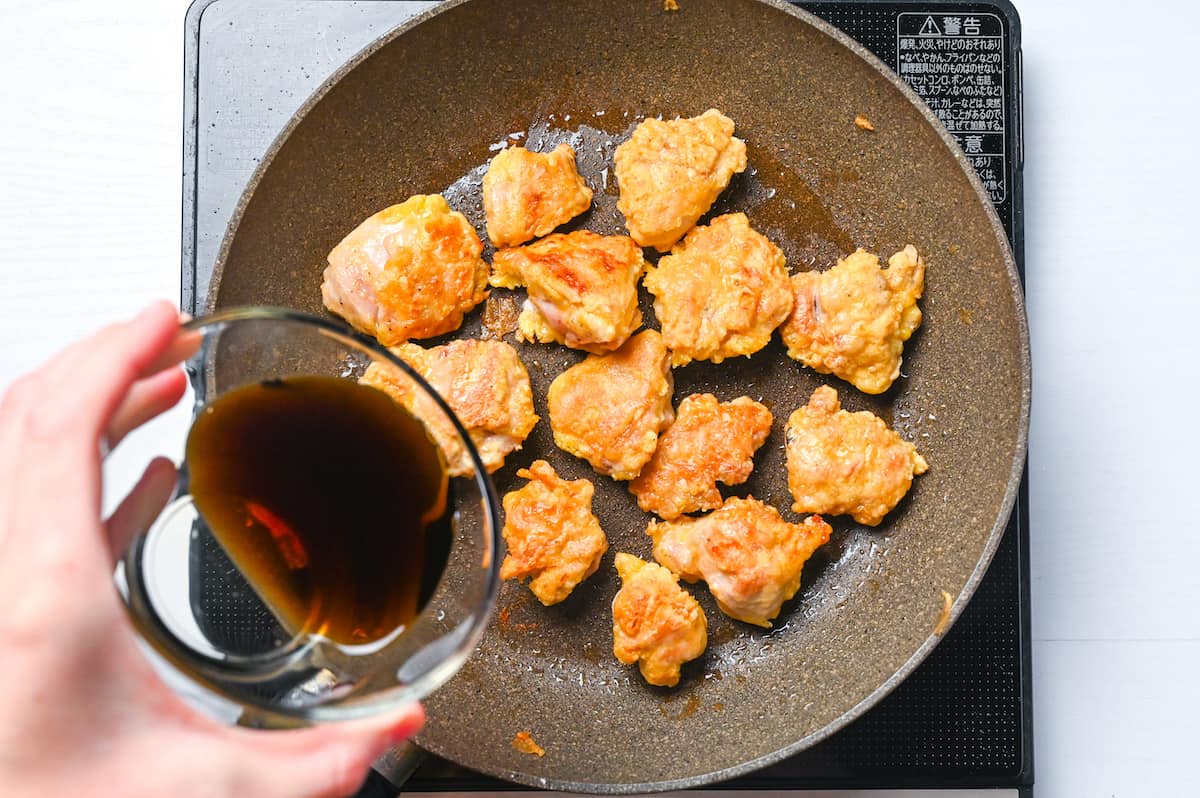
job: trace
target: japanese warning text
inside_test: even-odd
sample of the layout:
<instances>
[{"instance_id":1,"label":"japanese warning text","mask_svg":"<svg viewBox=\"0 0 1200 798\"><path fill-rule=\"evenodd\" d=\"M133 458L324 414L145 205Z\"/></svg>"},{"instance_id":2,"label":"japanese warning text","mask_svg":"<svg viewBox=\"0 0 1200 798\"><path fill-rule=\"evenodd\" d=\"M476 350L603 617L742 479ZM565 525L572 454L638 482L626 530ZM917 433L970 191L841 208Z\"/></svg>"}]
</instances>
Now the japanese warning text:
<instances>
[{"instance_id":1,"label":"japanese warning text","mask_svg":"<svg viewBox=\"0 0 1200 798\"><path fill-rule=\"evenodd\" d=\"M993 202L999 204L1007 197L1005 152L1006 116L1004 89L1004 62L1002 21L994 14L900 13L897 18L897 72L920 95L956 138L980 177Z\"/></svg>"}]
</instances>

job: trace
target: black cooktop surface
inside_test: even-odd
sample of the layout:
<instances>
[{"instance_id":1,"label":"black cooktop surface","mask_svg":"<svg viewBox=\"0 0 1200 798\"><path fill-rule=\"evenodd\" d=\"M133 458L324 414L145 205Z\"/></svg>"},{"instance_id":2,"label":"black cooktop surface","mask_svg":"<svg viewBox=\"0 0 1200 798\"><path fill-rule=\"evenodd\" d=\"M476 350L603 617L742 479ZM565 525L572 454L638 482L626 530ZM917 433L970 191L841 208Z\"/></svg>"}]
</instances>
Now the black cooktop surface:
<instances>
[{"instance_id":1,"label":"black cooktop surface","mask_svg":"<svg viewBox=\"0 0 1200 798\"><path fill-rule=\"evenodd\" d=\"M961 618L920 668L869 713L827 740L784 761L718 787L725 789L1007 787L1030 793L1033 781L1030 664L1027 484L1023 481L1016 507L990 569ZM238 196L262 154L292 112L325 77L372 39L435 3L394 0L197 0L188 14L186 57L184 223L182 305L193 313L203 309L217 249ZM858 2L804 2L798 4L846 31L899 73L943 120L980 174L1004 225L1023 273L1020 29L1015 9L1003 1ZM521 790L430 757L404 786L405 791ZM199 577L219 580L221 569L204 565L220 552L198 552ZM376 773L361 794L382 795L396 792Z\"/></svg>"}]
</instances>

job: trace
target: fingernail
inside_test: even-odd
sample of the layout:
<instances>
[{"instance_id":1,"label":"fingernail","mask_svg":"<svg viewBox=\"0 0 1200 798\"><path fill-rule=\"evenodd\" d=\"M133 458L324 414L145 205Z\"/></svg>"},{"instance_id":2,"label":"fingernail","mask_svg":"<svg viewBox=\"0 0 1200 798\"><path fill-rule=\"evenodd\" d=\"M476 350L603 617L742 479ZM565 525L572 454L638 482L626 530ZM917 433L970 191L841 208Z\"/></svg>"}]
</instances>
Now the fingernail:
<instances>
[{"instance_id":1,"label":"fingernail","mask_svg":"<svg viewBox=\"0 0 1200 798\"><path fill-rule=\"evenodd\" d=\"M158 314L162 313L165 308L169 306L172 310L176 310L176 306L168 300L163 299L152 302L140 311L136 316L136 320L140 321L153 317Z\"/></svg>"},{"instance_id":2,"label":"fingernail","mask_svg":"<svg viewBox=\"0 0 1200 798\"><path fill-rule=\"evenodd\" d=\"M397 746L408 741L409 739L420 731L424 724L424 717L417 719L407 719L388 729L385 735L386 740L389 748Z\"/></svg>"}]
</instances>

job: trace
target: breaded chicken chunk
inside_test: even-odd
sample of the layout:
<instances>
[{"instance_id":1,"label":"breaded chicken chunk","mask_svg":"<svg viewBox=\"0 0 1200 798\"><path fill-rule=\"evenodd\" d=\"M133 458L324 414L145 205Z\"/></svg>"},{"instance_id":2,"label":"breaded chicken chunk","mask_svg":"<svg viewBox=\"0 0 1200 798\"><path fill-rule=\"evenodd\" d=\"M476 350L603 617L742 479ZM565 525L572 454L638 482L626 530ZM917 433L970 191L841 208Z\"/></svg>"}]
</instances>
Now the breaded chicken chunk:
<instances>
[{"instance_id":1,"label":"breaded chicken chunk","mask_svg":"<svg viewBox=\"0 0 1200 798\"><path fill-rule=\"evenodd\" d=\"M488 267L481 257L482 243L465 216L451 209L441 195L418 195L370 216L332 250L323 276L322 293L325 306L362 332L375 336L385 347L415 339L428 338L455 330L461 325L464 314L485 299Z\"/></svg>"},{"instance_id":2,"label":"breaded chicken chunk","mask_svg":"<svg viewBox=\"0 0 1200 798\"><path fill-rule=\"evenodd\" d=\"M551 384L548 395L550 421L556 444L565 451L588 461L596 471L619 480L629 480L635 478L653 454L660 434L675 419L671 403L673 384L668 353L658 332L646 330L633 337L615 353L590 356L557 376Z\"/></svg>"},{"instance_id":3,"label":"breaded chicken chunk","mask_svg":"<svg viewBox=\"0 0 1200 798\"><path fill-rule=\"evenodd\" d=\"M483 201L488 235L496 248L511 247L547 234L589 208L593 194L577 171L574 150L564 142L549 153L534 153L520 146L505 148L493 158L482 182Z\"/></svg>"},{"instance_id":4,"label":"breaded chicken chunk","mask_svg":"<svg viewBox=\"0 0 1200 798\"><path fill-rule=\"evenodd\" d=\"M684 365L693 360L708 360L717 363L728 357L752 354L767 345L773 332L792 311L793 296L783 252L768 239L752 229L745 214L737 213L720 216L709 225L694 228L655 268L649 268L644 285L655 298L654 306L667 347L672 350L674 366Z\"/></svg>"},{"instance_id":5,"label":"breaded chicken chunk","mask_svg":"<svg viewBox=\"0 0 1200 798\"><path fill-rule=\"evenodd\" d=\"M687 513L716 508L723 502L716 483L735 485L745 482L753 470L753 455L769 436L773 418L767 407L745 396L721 404L713 394L694 394L683 399L677 408L675 421L660 437L654 455L629 487L642 510L655 513L669 521Z\"/></svg>"},{"instance_id":6,"label":"breaded chicken chunk","mask_svg":"<svg viewBox=\"0 0 1200 798\"><path fill-rule=\"evenodd\" d=\"M518 471L516 475L530 480L526 485L505 495L503 499L505 521L502 533L509 550L501 566L500 578L522 580L530 576L529 588L544 606L553 605L566 599L575 587L596 571L608 546L606 537L592 509L594 486L586 479L570 481L561 479L547 461L537 460L529 468Z\"/></svg>"},{"instance_id":7,"label":"breaded chicken chunk","mask_svg":"<svg viewBox=\"0 0 1200 798\"><path fill-rule=\"evenodd\" d=\"M881 269L876 256L859 249L827 271L798 273L791 278L795 299L792 314L780 331L791 357L820 372L834 374L868 394L878 394L887 390L900 374L903 344L921 324L922 313L916 303L923 293L925 264L913 245L890 257L888 269Z\"/></svg>"},{"instance_id":8,"label":"breaded chicken chunk","mask_svg":"<svg viewBox=\"0 0 1200 798\"><path fill-rule=\"evenodd\" d=\"M464 339L428 349L410 343L390 350L415 369L444 398L468 432L488 472L494 472L502 466L507 455L520 447L539 420L534 411L530 381L527 370L513 347L503 341ZM448 417L440 411L435 402L397 369L380 363L373 363L361 378L361 382L382 389L425 422L446 457L449 473L454 476L467 476L473 472L469 456Z\"/></svg>"},{"instance_id":9,"label":"breaded chicken chunk","mask_svg":"<svg viewBox=\"0 0 1200 798\"><path fill-rule=\"evenodd\" d=\"M644 679L651 685L673 687L679 683L682 664L701 656L707 645L707 620L698 602L678 585L677 578L667 569L654 563L647 563L628 553L621 552L616 555L615 565L623 584L613 600L613 653L624 665L637 663Z\"/></svg>"},{"instance_id":10,"label":"breaded chicken chunk","mask_svg":"<svg viewBox=\"0 0 1200 798\"><path fill-rule=\"evenodd\" d=\"M836 389L823 385L813 393L808 404L797 409L788 420L785 437L789 487L794 499L793 509L799 513L820 513L830 515L851 515L855 521L871 526L877 526L910 489L914 476L928 471L928 465L912 443L905 441L880 418L866 411L852 413L841 409Z\"/></svg>"},{"instance_id":11,"label":"breaded chicken chunk","mask_svg":"<svg viewBox=\"0 0 1200 798\"><path fill-rule=\"evenodd\" d=\"M654 539L654 558L687 582L705 581L722 611L736 620L765 627L779 614L782 604L793 597L799 588L803 566L814 551L829 540L832 528L819 516L810 516L800 524L787 523L774 508L755 499L730 498L718 510L699 518L683 518L673 522L651 522L646 532Z\"/></svg>"},{"instance_id":12,"label":"breaded chicken chunk","mask_svg":"<svg viewBox=\"0 0 1200 798\"><path fill-rule=\"evenodd\" d=\"M618 205L631 236L640 245L666 252L693 227L701 216L708 211L735 174L744 171L747 165L745 144L733 136L734 122L714 108L697 117L667 121L651 118L639 123L629 140L618 147L615 153L615 174L620 190Z\"/></svg>"},{"instance_id":13,"label":"breaded chicken chunk","mask_svg":"<svg viewBox=\"0 0 1200 798\"><path fill-rule=\"evenodd\" d=\"M630 238L623 236L602 236L589 231L576 231L565 234L555 234L523 247L502 250L496 253L490 282L495 287L513 288L523 285L527 288L528 299L518 320L520 336L526 340L563 343L570 347L598 353L618 349L642 323L636 286L646 267L642 252Z\"/></svg>"}]
</instances>

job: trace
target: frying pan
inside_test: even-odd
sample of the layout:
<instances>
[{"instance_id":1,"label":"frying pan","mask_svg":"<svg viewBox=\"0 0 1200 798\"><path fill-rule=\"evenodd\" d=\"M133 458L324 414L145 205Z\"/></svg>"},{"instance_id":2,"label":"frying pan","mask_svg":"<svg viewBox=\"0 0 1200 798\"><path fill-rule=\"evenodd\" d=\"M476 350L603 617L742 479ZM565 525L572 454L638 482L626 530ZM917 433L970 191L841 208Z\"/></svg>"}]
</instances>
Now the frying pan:
<instances>
[{"instance_id":1,"label":"frying pan","mask_svg":"<svg viewBox=\"0 0 1200 798\"><path fill-rule=\"evenodd\" d=\"M905 348L903 376L889 392L874 398L787 359L778 340L752 357L715 365L697 362L675 371L676 398L707 390L726 400L745 394L769 404L776 421L749 483L725 493L757 496L793 519L784 471L783 428L789 414L821 384L835 385L847 409L875 411L917 445L932 467L877 529L834 518L834 538L806 566L801 591L768 631L723 617L702 585L691 588L710 618L710 644L705 657L686 666L679 688L654 689L612 657L610 601L619 587L611 560L617 550L649 557L646 520L624 488L554 448L544 403L549 381L582 356L559 346L520 344L543 422L494 479L500 493L521 485L514 472L541 455L566 478L593 478L596 508L611 545L599 571L560 606L542 608L520 584L505 584L498 614L474 658L427 703L429 722L417 743L468 768L528 785L577 791L628 793L708 784L777 761L834 733L882 698L925 658L945 630L942 590L954 598L948 620L956 619L986 569L1013 504L1024 456L1030 399L1028 339L1019 281L1002 229L977 179L949 136L914 94L873 57L827 24L776 0L679 0L680 11L667 12L659 0L451 1L380 39L331 78L289 123L250 182L220 252L209 308L266 303L322 313L319 286L327 252L366 216L417 193L441 192L482 231L480 183L484 165L505 141L542 149L570 140L596 196L594 208L570 227L622 233L611 152L644 116L692 116L714 106L733 118L748 147L750 169L735 179L710 215L739 210L785 251L791 271L826 268L859 245L884 257L912 242L928 260L923 326ZM516 751L510 743L525 730L547 751L542 758ZM481 335L478 310L454 336ZM854 126L857 114L873 122L874 133ZM657 324L643 296L647 324Z\"/></svg>"}]
</instances>

